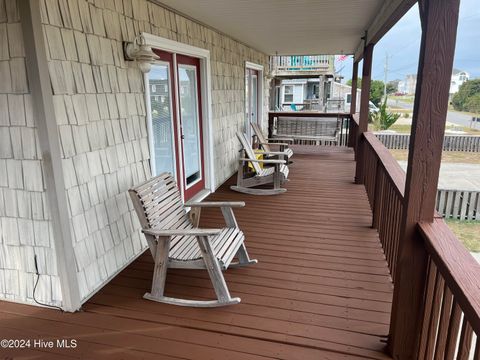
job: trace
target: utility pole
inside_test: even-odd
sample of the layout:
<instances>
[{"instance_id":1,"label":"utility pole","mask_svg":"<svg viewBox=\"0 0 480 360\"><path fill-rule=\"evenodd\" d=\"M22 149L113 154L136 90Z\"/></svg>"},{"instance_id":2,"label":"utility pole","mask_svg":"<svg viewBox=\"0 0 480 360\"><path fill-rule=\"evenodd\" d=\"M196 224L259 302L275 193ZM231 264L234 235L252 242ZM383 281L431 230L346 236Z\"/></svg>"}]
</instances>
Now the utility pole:
<instances>
[{"instance_id":1,"label":"utility pole","mask_svg":"<svg viewBox=\"0 0 480 360\"><path fill-rule=\"evenodd\" d=\"M388 64L389 56L387 51L385 54L384 77L384 101L385 101L387 94L387 90L388 72Z\"/></svg>"}]
</instances>

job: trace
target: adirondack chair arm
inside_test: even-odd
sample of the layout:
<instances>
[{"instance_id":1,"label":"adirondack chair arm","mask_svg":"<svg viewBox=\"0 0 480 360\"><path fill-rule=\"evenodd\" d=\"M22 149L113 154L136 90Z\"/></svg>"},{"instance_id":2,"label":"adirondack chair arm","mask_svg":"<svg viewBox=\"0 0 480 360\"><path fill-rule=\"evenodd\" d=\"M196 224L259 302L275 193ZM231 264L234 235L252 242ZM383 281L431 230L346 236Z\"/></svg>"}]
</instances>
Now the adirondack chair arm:
<instances>
[{"instance_id":1,"label":"adirondack chair arm","mask_svg":"<svg viewBox=\"0 0 480 360\"><path fill-rule=\"evenodd\" d=\"M293 138L279 137L274 137L276 138L271 138L265 139L269 142L274 141L283 141L291 144L292 142L293 144L294 140ZM269 144L275 144L275 142L273 142Z\"/></svg>"},{"instance_id":2,"label":"adirondack chair arm","mask_svg":"<svg viewBox=\"0 0 480 360\"><path fill-rule=\"evenodd\" d=\"M185 207L227 207L234 208L243 207L245 206L245 202L241 201L235 202L216 202L207 201L203 202L189 202L185 203Z\"/></svg>"},{"instance_id":3,"label":"adirondack chair arm","mask_svg":"<svg viewBox=\"0 0 480 360\"><path fill-rule=\"evenodd\" d=\"M267 159L269 160L257 159L251 159L241 158L240 161L245 162L254 162L268 164L284 164L286 163L285 160L273 160ZM282 152L281 154L283 154Z\"/></svg>"},{"instance_id":4,"label":"adirondack chair arm","mask_svg":"<svg viewBox=\"0 0 480 360\"><path fill-rule=\"evenodd\" d=\"M186 236L209 236L218 234L223 230L219 229L203 229L198 228L190 229L158 229L153 228L149 229L142 229L143 234L152 235L158 237Z\"/></svg>"},{"instance_id":5,"label":"adirondack chair arm","mask_svg":"<svg viewBox=\"0 0 480 360\"><path fill-rule=\"evenodd\" d=\"M275 155L280 155L280 156L284 155L288 155L284 152L280 151L256 151L257 154Z\"/></svg>"},{"instance_id":6,"label":"adirondack chair arm","mask_svg":"<svg viewBox=\"0 0 480 360\"><path fill-rule=\"evenodd\" d=\"M258 144L262 145L266 145L273 146L271 145L278 146L287 146L290 144L286 143L269 143L271 142L263 143L263 142Z\"/></svg>"}]
</instances>

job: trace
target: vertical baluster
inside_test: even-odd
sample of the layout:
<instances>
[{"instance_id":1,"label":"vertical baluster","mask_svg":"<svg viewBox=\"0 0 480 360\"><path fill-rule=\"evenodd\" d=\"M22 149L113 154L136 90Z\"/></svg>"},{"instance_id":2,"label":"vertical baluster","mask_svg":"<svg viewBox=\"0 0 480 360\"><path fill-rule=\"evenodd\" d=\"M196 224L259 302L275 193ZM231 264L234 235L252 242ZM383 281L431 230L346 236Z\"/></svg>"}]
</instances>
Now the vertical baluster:
<instances>
[{"instance_id":1,"label":"vertical baluster","mask_svg":"<svg viewBox=\"0 0 480 360\"><path fill-rule=\"evenodd\" d=\"M446 345L450 316L452 308L453 296L451 292L446 283L445 282L444 289L441 310L438 333L437 338L434 359L437 360L443 359L445 353Z\"/></svg>"},{"instance_id":2,"label":"vertical baluster","mask_svg":"<svg viewBox=\"0 0 480 360\"><path fill-rule=\"evenodd\" d=\"M463 322L460 339L459 343L457 356L457 360L468 360L471 348L471 346L473 331L467 319L464 316Z\"/></svg>"},{"instance_id":3,"label":"vertical baluster","mask_svg":"<svg viewBox=\"0 0 480 360\"><path fill-rule=\"evenodd\" d=\"M434 354L435 349L439 318L440 314L440 309L444 284L444 280L438 271L435 282L435 287L433 301L432 312L431 312L427 337L427 345L426 350L425 359L432 359Z\"/></svg>"},{"instance_id":4,"label":"vertical baluster","mask_svg":"<svg viewBox=\"0 0 480 360\"><path fill-rule=\"evenodd\" d=\"M392 276L392 280L394 277L395 270L396 264L396 251L398 240L397 242L398 234L398 226L400 214L400 210L398 204L398 196L394 187L393 192L394 195L392 204L393 214L392 213L393 218L392 233L391 256L391 263L390 267Z\"/></svg>"},{"instance_id":5,"label":"vertical baluster","mask_svg":"<svg viewBox=\"0 0 480 360\"><path fill-rule=\"evenodd\" d=\"M477 337L475 350L473 360L480 360L480 339L478 334L477 333Z\"/></svg>"},{"instance_id":6,"label":"vertical baluster","mask_svg":"<svg viewBox=\"0 0 480 360\"><path fill-rule=\"evenodd\" d=\"M452 316L451 314L448 330L447 338L446 343L447 341L447 346L445 352L445 360L453 360L455 354L457 343L461 317L462 312L459 306L455 300L454 300L452 308Z\"/></svg>"},{"instance_id":7,"label":"vertical baluster","mask_svg":"<svg viewBox=\"0 0 480 360\"><path fill-rule=\"evenodd\" d=\"M421 360L426 358L426 352L428 340L428 332L429 328L430 320L432 316L434 295L435 290L435 286L437 274L437 270L435 265L431 259L430 259L428 263L426 288L425 297L425 306L423 316L422 326L421 330L420 337L419 349L417 358Z\"/></svg>"}]
</instances>

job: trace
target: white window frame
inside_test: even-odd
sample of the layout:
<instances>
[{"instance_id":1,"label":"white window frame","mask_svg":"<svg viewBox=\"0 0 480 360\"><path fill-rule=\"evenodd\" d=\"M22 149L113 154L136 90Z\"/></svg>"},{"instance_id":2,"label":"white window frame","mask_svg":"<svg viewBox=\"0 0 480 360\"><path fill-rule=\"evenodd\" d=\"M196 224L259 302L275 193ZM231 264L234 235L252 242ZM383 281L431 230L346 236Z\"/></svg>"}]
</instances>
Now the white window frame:
<instances>
[{"instance_id":1,"label":"white window frame","mask_svg":"<svg viewBox=\"0 0 480 360\"><path fill-rule=\"evenodd\" d=\"M258 88L257 91L257 105L258 109L257 114L257 122L259 127L263 129L264 121L264 66L256 63L245 61L245 73L247 69L256 70L258 72L257 83ZM246 133L249 139L251 139L252 133L251 125L250 124L246 124L246 129L245 133ZM247 123L247 119L246 118L244 123ZM245 97L245 103L247 100Z\"/></svg>"},{"instance_id":2,"label":"white window frame","mask_svg":"<svg viewBox=\"0 0 480 360\"><path fill-rule=\"evenodd\" d=\"M151 111L150 86L148 72L144 76L145 87L146 91L145 91L147 126L149 147L150 149L150 163L151 171L152 175L156 173L155 154L154 142L153 129L153 123ZM168 85L165 85L170 87L170 92L169 97L171 117L173 118L173 96L174 92L173 83L173 79L171 79L171 68L169 62L157 61L158 64L167 67L168 79ZM174 157L173 162L173 168L174 174L172 174L176 181L178 182L177 175L176 150L175 141L173 141L172 146L172 153ZM175 139L175 134L174 127L172 124L172 139Z\"/></svg>"},{"instance_id":3,"label":"white window frame","mask_svg":"<svg viewBox=\"0 0 480 360\"><path fill-rule=\"evenodd\" d=\"M283 99L282 99L284 104L290 104L294 103L294 91L295 85L291 84L285 84L284 87L283 95ZM285 97L286 95L290 95L292 96L292 100L290 101L286 101ZM291 87L292 88L292 92L291 93L287 93L286 91L287 87Z\"/></svg>"},{"instance_id":4,"label":"white window frame","mask_svg":"<svg viewBox=\"0 0 480 360\"><path fill-rule=\"evenodd\" d=\"M175 54L180 54L198 58L200 59L201 97L202 101L201 105L203 126L202 130L204 153L205 183L205 188L211 192L215 191L213 135L212 106L212 95L210 53L209 50L204 49L147 33L141 32L147 44L155 48L169 52L174 53L174 62L176 66L176 59ZM177 121L181 120L177 115ZM175 100L178 102L178 95ZM176 77L176 68L174 72ZM183 172L182 167L179 170ZM178 155L183 157L183 154ZM183 173L180 175L183 177Z\"/></svg>"}]
</instances>

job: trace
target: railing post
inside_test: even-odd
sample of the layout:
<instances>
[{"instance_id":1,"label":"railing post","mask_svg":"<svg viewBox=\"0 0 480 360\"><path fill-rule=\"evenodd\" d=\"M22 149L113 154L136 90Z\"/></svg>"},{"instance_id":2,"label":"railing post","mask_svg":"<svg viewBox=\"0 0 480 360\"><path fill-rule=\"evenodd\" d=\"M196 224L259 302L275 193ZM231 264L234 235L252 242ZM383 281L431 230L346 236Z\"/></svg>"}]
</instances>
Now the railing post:
<instances>
[{"instance_id":1,"label":"railing post","mask_svg":"<svg viewBox=\"0 0 480 360\"><path fill-rule=\"evenodd\" d=\"M351 101L350 114L355 114L356 112L357 93L358 81L358 62L354 60L353 65L352 75L351 96Z\"/></svg>"},{"instance_id":2,"label":"railing post","mask_svg":"<svg viewBox=\"0 0 480 360\"><path fill-rule=\"evenodd\" d=\"M274 118L275 117L273 113L271 112L269 112L268 121L268 138L270 138L270 140L273 136Z\"/></svg>"},{"instance_id":3,"label":"railing post","mask_svg":"<svg viewBox=\"0 0 480 360\"><path fill-rule=\"evenodd\" d=\"M395 283L390 330L389 348L394 359L417 359L418 342L424 305L424 296L427 256L423 241L417 230L417 223L421 221L433 221L436 195L447 111L449 91L455 46L459 7L459 0L419 0L419 6L422 29L422 40L421 44L409 155L399 249L399 257Z\"/></svg>"},{"instance_id":4,"label":"railing post","mask_svg":"<svg viewBox=\"0 0 480 360\"><path fill-rule=\"evenodd\" d=\"M374 44L370 44L365 47L363 60L362 77L362 88L360 106L360 114L356 145L357 147L355 183L360 184L364 183L364 148L363 133L368 130L369 99L371 79L371 75L373 52Z\"/></svg>"}]
</instances>

